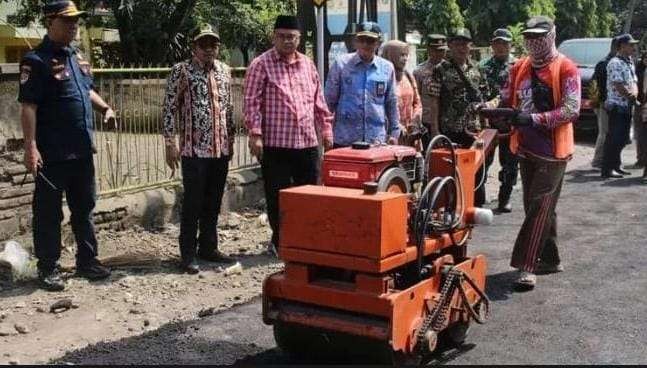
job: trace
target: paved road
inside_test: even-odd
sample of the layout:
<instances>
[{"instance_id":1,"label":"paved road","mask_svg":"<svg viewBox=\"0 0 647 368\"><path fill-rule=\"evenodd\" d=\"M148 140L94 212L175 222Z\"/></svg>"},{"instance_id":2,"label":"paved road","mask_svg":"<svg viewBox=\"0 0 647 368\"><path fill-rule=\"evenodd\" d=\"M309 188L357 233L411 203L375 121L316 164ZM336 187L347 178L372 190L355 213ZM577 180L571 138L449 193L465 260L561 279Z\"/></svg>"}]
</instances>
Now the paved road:
<instances>
[{"instance_id":1,"label":"paved road","mask_svg":"<svg viewBox=\"0 0 647 368\"><path fill-rule=\"evenodd\" d=\"M434 356L431 363L460 364L647 364L647 242L647 187L639 184L637 170L632 177L613 181L601 181L598 173L588 169L588 159L579 159L569 166L561 199L558 207L560 248L566 271L557 275L539 276L537 290L525 293L512 293L510 286L514 274L508 265L511 247L522 220L519 205L512 214L495 217L495 226L479 229L470 245L470 253L484 253L490 262L487 292L493 301L491 321L486 325L473 327L466 344L460 349L448 350ZM256 301L220 314L195 321L167 325L158 330L139 337L89 347L66 355L59 361L88 364L174 364L291 363L274 345L271 328L262 324L260 317L260 302ZM625 162L633 162L634 154L628 149ZM521 193L515 192L517 204Z\"/></svg>"}]
</instances>

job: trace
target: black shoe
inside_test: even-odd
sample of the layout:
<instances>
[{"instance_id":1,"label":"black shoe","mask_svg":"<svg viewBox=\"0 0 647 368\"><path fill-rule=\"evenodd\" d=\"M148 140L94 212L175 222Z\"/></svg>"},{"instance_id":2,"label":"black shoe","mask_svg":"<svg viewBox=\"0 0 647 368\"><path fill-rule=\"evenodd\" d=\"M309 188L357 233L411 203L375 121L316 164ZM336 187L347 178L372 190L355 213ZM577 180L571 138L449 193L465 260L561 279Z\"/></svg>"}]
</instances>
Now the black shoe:
<instances>
[{"instance_id":1,"label":"black shoe","mask_svg":"<svg viewBox=\"0 0 647 368\"><path fill-rule=\"evenodd\" d=\"M108 278L111 274L110 269L102 265L98 260L95 259L83 265L78 265L76 274L81 277L85 278L92 281L100 280Z\"/></svg>"},{"instance_id":2,"label":"black shoe","mask_svg":"<svg viewBox=\"0 0 647 368\"><path fill-rule=\"evenodd\" d=\"M497 208L497 212L502 213L511 213L512 211L512 206L509 201L502 201L504 202L499 202L499 204Z\"/></svg>"},{"instance_id":3,"label":"black shoe","mask_svg":"<svg viewBox=\"0 0 647 368\"><path fill-rule=\"evenodd\" d=\"M180 267L181 270L189 274L197 274L201 271L200 270L198 263L194 260L192 260L187 262L183 261L181 262Z\"/></svg>"},{"instance_id":4,"label":"black shoe","mask_svg":"<svg viewBox=\"0 0 647 368\"><path fill-rule=\"evenodd\" d=\"M550 274L562 272L564 271L564 267L560 264L552 264L544 263L540 261L541 262L538 262L535 268L535 274L540 275Z\"/></svg>"},{"instance_id":5,"label":"black shoe","mask_svg":"<svg viewBox=\"0 0 647 368\"><path fill-rule=\"evenodd\" d=\"M198 258L205 261L211 262L215 262L227 264L232 264L236 262L236 260L235 259L224 254L218 250L216 250L208 254L198 254Z\"/></svg>"},{"instance_id":6,"label":"black shoe","mask_svg":"<svg viewBox=\"0 0 647 368\"><path fill-rule=\"evenodd\" d=\"M614 170L609 170L611 171L603 171L601 175L602 178L623 178L623 175Z\"/></svg>"},{"instance_id":7,"label":"black shoe","mask_svg":"<svg viewBox=\"0 0 647 368\"><path fill-rule=\"evenodd\" d=\"M614 170L622 175L624 175L628 176L632 174L631 172L624 170L620 168L616 168L618 169Z\"/></svg>"},{"instance_id":8,"label":"black shoe","mask_svg":"<svg viewBox=\"0 0 647 368\"><path fill-rule=\"evenodd\" d=\"M63 291L66 285L64 280L62 279L58 268L54 268L53 270L49 271L43 271L39 270L38 275L39 287L47 291Z\"/></svg>"}]
</instances>

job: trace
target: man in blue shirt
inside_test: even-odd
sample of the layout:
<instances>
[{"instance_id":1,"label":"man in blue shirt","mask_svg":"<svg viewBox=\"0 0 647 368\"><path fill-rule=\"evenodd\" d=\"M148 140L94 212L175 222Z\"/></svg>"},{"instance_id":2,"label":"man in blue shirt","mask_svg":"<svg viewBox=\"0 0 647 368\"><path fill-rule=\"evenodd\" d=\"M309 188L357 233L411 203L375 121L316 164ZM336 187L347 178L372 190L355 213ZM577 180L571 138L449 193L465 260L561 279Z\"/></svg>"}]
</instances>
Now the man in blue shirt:
<instances>
[{"instance_id":1,"label":"man in blue shirt","mask_svg":"<svg viewBox=\"0 0 647 368\"><path fill-rule=\"evenodd\" d=\"M26 54L20 65L20 83L18 100L21 104L21 119L23 130L25 150L24 165L35 178L35 190L33 200L33 237L38 266L40 287L50 291L61 291L66 287L57 269L61 246L62 196L64 191L71 214L70 220L77 244L77 275L93 280L102 279L110 276L110 271L97 261L97 242L92 221L92 211L95 205L95 183L93 157L94 148L92 107L103 113L105 122L114 122L114 112L93 89L93 81L89 63L83 59L78 50L70 45L78 31L79 17L86 13L77 9L73 1L53 1L43 7L47 32L41 44L34 50Z\"/></svg>"},{"instance_id":2,"label":"man in blue shirt","mask_svg":"<svg viewBox=\"0 0 647 368\"><path fill-rule=\"evenodd\" d=\"M381 30L375 22L364 22L358 26L355 42L356 52L341 56L332 66L329 73L325 89L325 97L330 110L334 112L335 116L333 137L335 147L349 146L353 143L359 141L371 143L381 143L396 144L400 134L396 89L397 84L393 65L388 61L376 55L381 39Z\"/></svg>"}]
</instances>

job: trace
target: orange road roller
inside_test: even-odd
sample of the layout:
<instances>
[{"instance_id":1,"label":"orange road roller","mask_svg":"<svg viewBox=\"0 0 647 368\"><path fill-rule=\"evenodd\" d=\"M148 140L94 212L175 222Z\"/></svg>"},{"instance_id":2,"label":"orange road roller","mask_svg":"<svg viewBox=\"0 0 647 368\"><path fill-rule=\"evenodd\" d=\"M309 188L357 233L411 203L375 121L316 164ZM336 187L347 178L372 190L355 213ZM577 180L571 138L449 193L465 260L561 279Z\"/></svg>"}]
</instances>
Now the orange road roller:
<instances>
[{"instance_id":1,"label":"orange road roller","mask_svg":"<svg viewBox=\"0 0 647 368\"><path fill-rule=\"evenodd\" d=\"M384 357L394 364L415 363L434 350L442 338L457 344L464 342L471 322L484 323L489 313L489 301L485 293L487 261L483 255L468 255L467 247L474 225L491 223L492 211L474 207L474 190L484 182L476 174L495 145L496 130L483 130L470 148L459 148L444 136L435 136L424 155L409 147L357 143L351 147L335 149L325 153L322 168L323 185L294 187L280 192L280 240L279 255L285 264L284 270L268 276L263 285L263 321L273 326L276 343L287 354L309 357L325 352L343 357L354 355L364 343L378 345L379 349L371 348L369 354Z\"/></svg>"}]
</instances>

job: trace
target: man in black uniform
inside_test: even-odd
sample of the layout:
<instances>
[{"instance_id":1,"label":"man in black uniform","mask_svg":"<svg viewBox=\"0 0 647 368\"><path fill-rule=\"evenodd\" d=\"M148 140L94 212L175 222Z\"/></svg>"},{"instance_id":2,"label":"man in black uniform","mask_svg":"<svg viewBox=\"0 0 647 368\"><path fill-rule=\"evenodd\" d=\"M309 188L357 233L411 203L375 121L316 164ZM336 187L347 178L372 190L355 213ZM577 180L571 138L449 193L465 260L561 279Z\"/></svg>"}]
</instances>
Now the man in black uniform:
<instances>
[{"instance_id":1,"label":"man in black uniform","mask_svg":"<svg viewBox=\"0 0 647 368\"><path fill-rule=\"evenodd\" d=\"M93 156L94 149L92 108L102 112L106 122L113 122L115 116L113 111L93 89L93 82L89 63L83 59L78 50L70 45L78 31L79 17L84 16L85 12L79 11L72 1L53 1L43 7L47 32L41 44L34 50L26 54L20 65L20 83L18 100L21 104L21 120L23 129L25 149L24 165L35 176L35 190L33 200L33 237L35 252L38 262L39 280L41 288L52 291L61 291L66 287L58 269L61 245L62 197L64 191L71 214L70 220L78 248L76 260L78 275L93 280L107 278L111 272L97 261L97 242L92 221L92 212L95 205L95 182Z\"/></svg>"}]
</instances>

